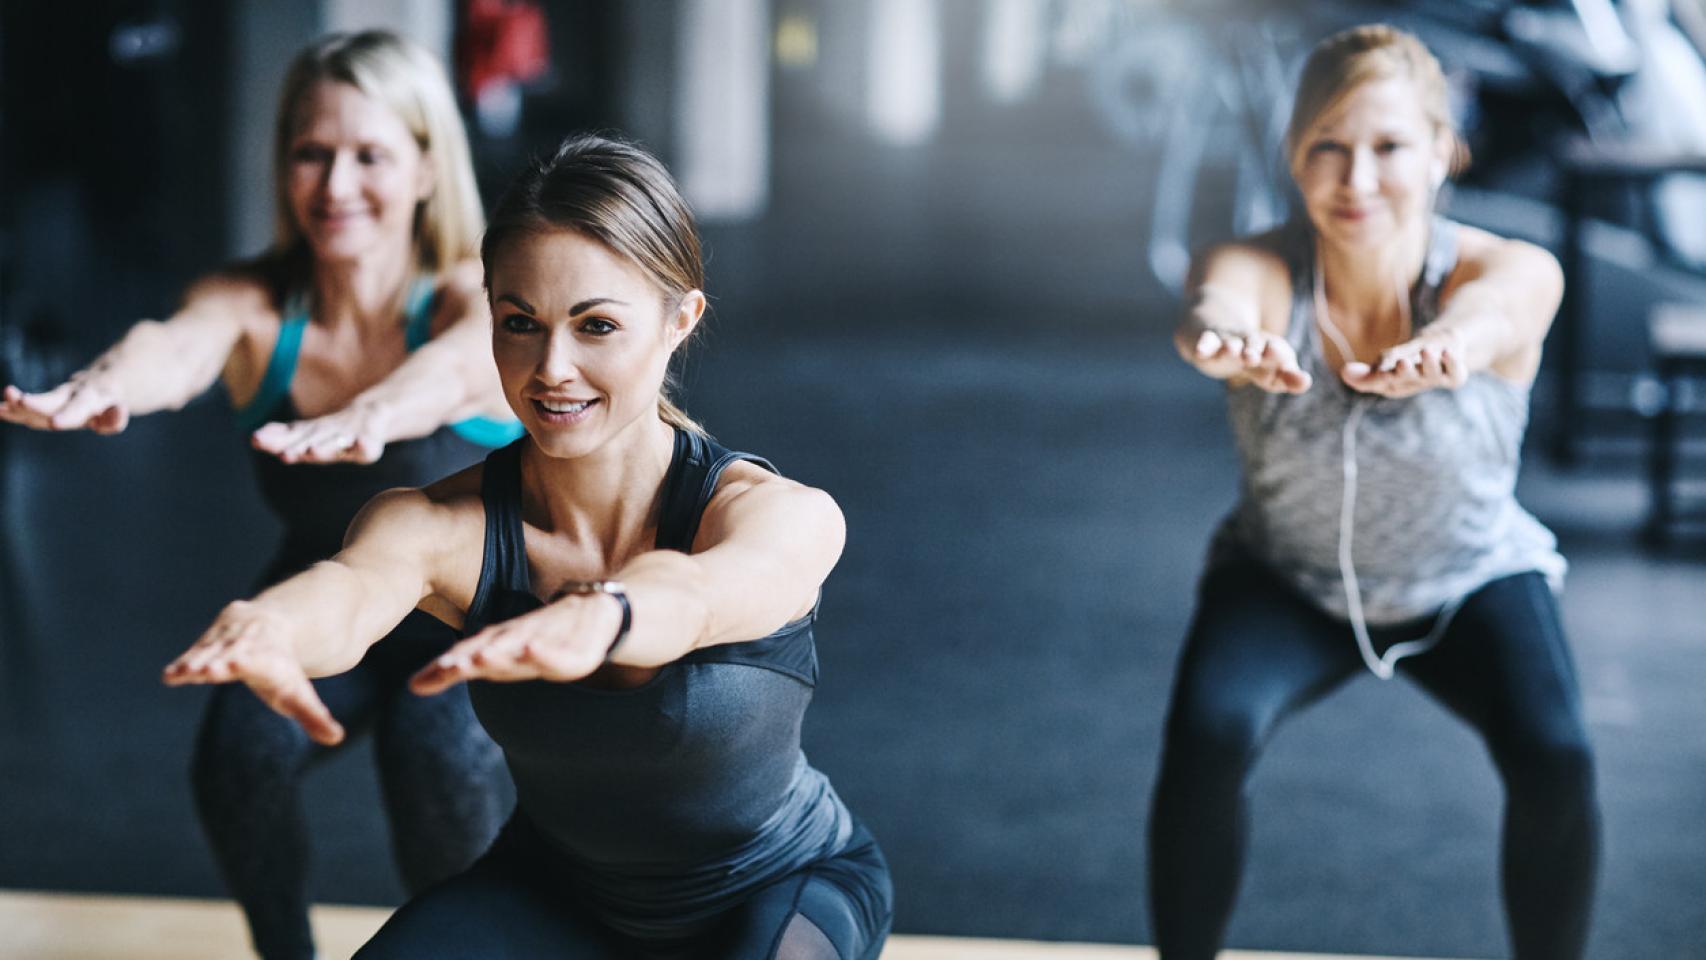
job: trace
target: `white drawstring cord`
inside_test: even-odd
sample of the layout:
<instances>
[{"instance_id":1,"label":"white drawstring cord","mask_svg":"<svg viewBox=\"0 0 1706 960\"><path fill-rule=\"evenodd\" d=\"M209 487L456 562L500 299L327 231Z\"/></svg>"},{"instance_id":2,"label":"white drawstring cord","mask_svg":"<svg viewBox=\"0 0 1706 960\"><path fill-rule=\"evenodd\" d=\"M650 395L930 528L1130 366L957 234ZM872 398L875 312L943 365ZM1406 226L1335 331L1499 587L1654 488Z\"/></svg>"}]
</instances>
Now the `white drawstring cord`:
<instances>
[{"instance_id":1,"label":"white drawstring cord","mask_svg":"<svg viewBox=\"0 0 1706 960\"><path fill-rule=\"evenodd\" d=\"M1344 426L1342 443L1343 493L1341 512L1338 560L1346 597L1347 612L1362 659L1371 673L1383 680L1391 678L1400 659L1427 651L1437 644L1462 602L1461 598L1448 603L1441 611L1433 627L1424 638L1392 644L1383 655L1376 655L1368 630L1352 556L1352 536L1358 475L1356 452L1356 433L1369 399L1358 397L1352 400L1353 406ZM1347 339L1331 320L1324 292L1324 275L1317 247L1315 270L1314 306L1318 325L1332 340L1343 362L1354 362L1355 358ZM1405 341L1413 333L1408 292L1398 279L1398 301Z\"/></svg>"}]
</instances>

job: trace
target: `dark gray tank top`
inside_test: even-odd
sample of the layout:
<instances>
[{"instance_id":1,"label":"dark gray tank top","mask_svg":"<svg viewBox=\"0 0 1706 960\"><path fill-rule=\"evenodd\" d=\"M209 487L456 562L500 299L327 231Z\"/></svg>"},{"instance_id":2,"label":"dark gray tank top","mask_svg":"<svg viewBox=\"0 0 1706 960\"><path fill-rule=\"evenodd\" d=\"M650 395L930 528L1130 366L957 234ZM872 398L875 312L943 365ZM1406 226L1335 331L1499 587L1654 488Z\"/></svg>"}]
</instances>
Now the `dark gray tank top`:
<instances>
[{"instance_id":1,"label":"dark gray tank top","mask_svg":"<svg viewBox=\"0 0 1706 960\"><path fill-rule=\"evenodd\" d=\"M1456 389L1433 389L1409 398L1391 399L1359 393L1345 386L1327 362L1314 312L1315 250L1310 228L1296 224L1276 234L1275 247L1290 269L1293 298L1287 338L1314 384L1302 395L1274 394L1249 385L1228 389L1229 417L1243 469L1240 500L1214 539L1211 564L1241 553L1261 560L1324 610L1343 618L1349 613L1338 554L1344 490L1345 428L1354 408L1362 407L1355 438L1357 481L1354 516L1353 561L1367 622L1389 624L1435 615L1495 578L1534 569L1559 586L1566 567L1551 533L1517 503L1514 492L1528 410L1528 387L1483 370ZM1435 218L1421 278L1410 294L1413 329L1419 331L1437 317L1439 291L1457 263L1458 223Z\"/></svg>"},{"instance_id":2,"label":"dark gray tank top","mask_svg":"<svg viewBox=\"0 0 1706 960\"><path fill-rule=\"evenodd\" d=\"M518 815L563 858L561 874L613 929L642 938L688 936L758 887L841 850L853 832L851 816L822 774L807 764L800 744L801 722L816 682L815 611L761 639L703 648L663 667L654 679L639 688L617 691L546 681L470 684L471 700L482 723L502 747L517 788ZM523 544L520 461L525 438L487 456L482 482L487 529L482 573L464 625L465 634L538 607ZM726 466L744 458L774 471L762 458L726 450L703 436L677 429L673 459L665 479L656 548L689 552L701 518Z\"/></svg>"}]
</instances>

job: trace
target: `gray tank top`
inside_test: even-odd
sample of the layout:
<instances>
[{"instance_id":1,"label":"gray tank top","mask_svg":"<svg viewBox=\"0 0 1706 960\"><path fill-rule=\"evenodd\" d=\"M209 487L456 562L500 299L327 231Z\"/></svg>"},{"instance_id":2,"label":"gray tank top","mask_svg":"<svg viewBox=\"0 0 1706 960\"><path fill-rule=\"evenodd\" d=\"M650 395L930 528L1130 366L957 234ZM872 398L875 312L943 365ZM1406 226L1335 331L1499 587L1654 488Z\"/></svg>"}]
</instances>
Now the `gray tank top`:
<instances>
[{"instance_id":1,"label":"gray tank top","mask_svg":"<svg viewBox=\"0 0 1706 960\"><path fill-rule=\"evenodd\" d=\"M1516 502L1514 491L1528 411L1528 388L1483 370L1455 390L1435 389L1401 400L1356 393L1342 383L1327 362L1314 314L1314 242L1307 225L1294 225L1275 235L1274 247L1290 268L1293 297L1287 338L1315 383L1302 395L1279 395L1248 386L1228 389L1228 412L1243 470L1240 499L1213 539L1211 565L1245 555L1261 561L1325 611L1342 618L1349 616L1339 553L1347 421L1355 407L1363 407L1353 446L1357 473L1351 555L1367 622L1384 626L1435 615L1495 578L1538 570L1558 589L1567 566L1550 532ZM1418 332L1437 317L1439 289L1457 262L1458 224L1436 217L1420 283L1411 291L1411 321Z\"/></svg>"}]
</instances>

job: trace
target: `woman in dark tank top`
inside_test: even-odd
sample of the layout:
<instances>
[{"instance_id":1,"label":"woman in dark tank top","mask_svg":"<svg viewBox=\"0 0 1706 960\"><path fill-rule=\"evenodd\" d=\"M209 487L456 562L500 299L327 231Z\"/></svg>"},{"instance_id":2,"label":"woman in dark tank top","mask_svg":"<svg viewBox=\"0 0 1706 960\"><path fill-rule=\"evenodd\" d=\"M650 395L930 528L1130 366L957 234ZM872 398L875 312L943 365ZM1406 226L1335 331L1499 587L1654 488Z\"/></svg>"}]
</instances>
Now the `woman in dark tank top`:
<instances>
[{"instance_id":1,"label":"woman in dark tank top","mask_svg":"<svg viewBox=\"0 0 1706 960\"><path fill-rule=\"evenodd\" d=\"M227 610L165 674L168 684L243 682L322 743L344 735L306 677L345 671L392 625L417 607L461 628L467 638L414 676L413 690L429 695L467 683L480 718L502 747L517 788L517 811L491 851L469 870L405 905L358 955L363 958L717 958L875 960L892 917L892 886L878 846L800 749L800 725L818 675L813 633L819 588L839 557L844 537L841 512L825 493L779 477L766 461L719 446L666 398L669 358L695 329L705 306L697 232L673 182L654 158L625 143L583 136L525 173L501 200L481 249L494 316L493 349L507 399L529 434L475 467L421 490L390 490L364 509L339 556Z\"/></svg>"},{"instance_id":2,"label":"woman in dark tank top","mask_svg":"<svg viewBox=\"0 0 1706 960\"><path fill-rule=\"evenodd\" d=\"M275 142L277 239L269 253L197 281L171 319L137 324L118 344L60 388L33 396L7 387L0 417L44 429L122 430L130 416L178 408L222 379L250 447L261 495L283 526L283 539L261 578L267 586L335 553L356 510L382 489L426 483L470 464L520 433L502 398L484 344L490 326L475 259L483 217L455 101L443 72L430 55L391 33L328 36L297 55L285 81ZM347 726L372 729L397 861L406 887L418 891L464 868L488 846L503 819L508 791L497 748L483 733L462 690L424 699L402 691L409 675L457 639L443 624L421 614L401 624L352 672L317 683L318 694ZM245 911L255 949L267 960L308 960L315 955L308 917L308 845L301 796L302 775L329 752L240 686L215 690L203 719L191 772L198 809L227 884Z\"/></svg>"}]
</instances>

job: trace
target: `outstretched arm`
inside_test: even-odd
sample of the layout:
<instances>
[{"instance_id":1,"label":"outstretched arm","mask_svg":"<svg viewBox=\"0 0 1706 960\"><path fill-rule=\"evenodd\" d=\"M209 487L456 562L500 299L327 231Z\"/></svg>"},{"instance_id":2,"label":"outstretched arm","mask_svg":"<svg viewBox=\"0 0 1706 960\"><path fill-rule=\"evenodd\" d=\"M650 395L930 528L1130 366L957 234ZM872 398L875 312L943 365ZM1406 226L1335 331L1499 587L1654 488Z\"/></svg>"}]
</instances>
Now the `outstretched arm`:
<instances>
[{"instance_id":1,"label":"outstretched arm","mask_svg":"<svg viewBox=\"0 0 1706 960\"><path fill-rule=\"evenodd\" d=\"M438 298L438 324L446 324L442 332L410 354L405 361L381 381L356 396L342 409L323 416L287 423L264 424L253 436L254 446L292 463L374 462L391 442L429 435L441 426L502 405L502 395L491 354L489 310L482 291L478 263L462 265L448 275Z\"/></svg>"},{"instance_id":2,"label":"outstretched arm","mask_svg":"<svg viewBox=\"0 0 1706 960\"><path fill-rule=\"evenodd\" d=\"M372 645L394 628L428 593L431 574L443 541L436 509L419 490L398 489L381 494L356 517L342 552L264 591L253 600L230 603L197 642L164 669L163 679L169 685L243 682L276 711L299 722L316 741L334 745L344 733L314 692L308 677L329 676L352 668Z\"/></svg>"},{"instance_id":3,"label":"outstretched arm","mask_svg":"<svg viewBox=\"0 0 1706 960\"><path fill-rule=\"evenodd\" d=\"M573 681L589 675L606 660L626 666L657 667L674 661L697 648L761 637L808 611L841 552L845 534L841 513L828 494L748 467L739 479L727 479L706 511L698 538L699 552L653 551L638 556L614 575L625 587L633 613L630 633L611 651L620 624L621 608L616 599L601 594L564 596L529 614L494 625L460 643L416 675L411 687L426 695L468 679Z\"/></svg>"},{"instance_id":4,"label":"outstretched arm","mask_svg":"<svg viewBox=\"0 0 1706 960\"><path fill-rule=\"evenodd\" d=\"M243 318L268 309L265 291L256 283L235 277L213 276L191 286L179 311L166 321L143 320L132 327L119 342L62 385L42 393L30 394L8 384L0 397L0 419L43 430L90 429L103 434L122 432L131 416L180 408L212 385L226 366L245 330Z\"/></svg>"},{"instance_id":5,"label":"outstretched arm","mask_svg":"<svg viewBox=\"0 0 1706 960\"><path fill-rule=\"evenodd\" d=\"M1289 291L1284 288L1285 265L1273 254L1253 244L1237 243L1211 248L1194 261L1187 281L1185 313L1174 334L1174 344L1181 357L1205 375L1236 385L1251 384L1270 392L1301 393L1311 386L1311 376L1300 368L1295 352L1285 337Z\"/></svg>"},{"instance_id":6,"label":"outstretched arm","mask_svg":"<svg viewBox=\"0 0 1706 960\"><path fill-rule=\"evenodd\" d=\"M1546 251L1534 245L1464 228L1461 263L1442 292L1440 315L1412 339L1385 351L1374 365L1347 362L1340 373L1347 384L1359 390L1391 397L1410 396L1428 389L1460 387L1474 372L1489 371L1518 383L1531 382L1539 367L1542 345L1561 300L1564 280L1558 262Z\"/></svg>"}]
</instances>

